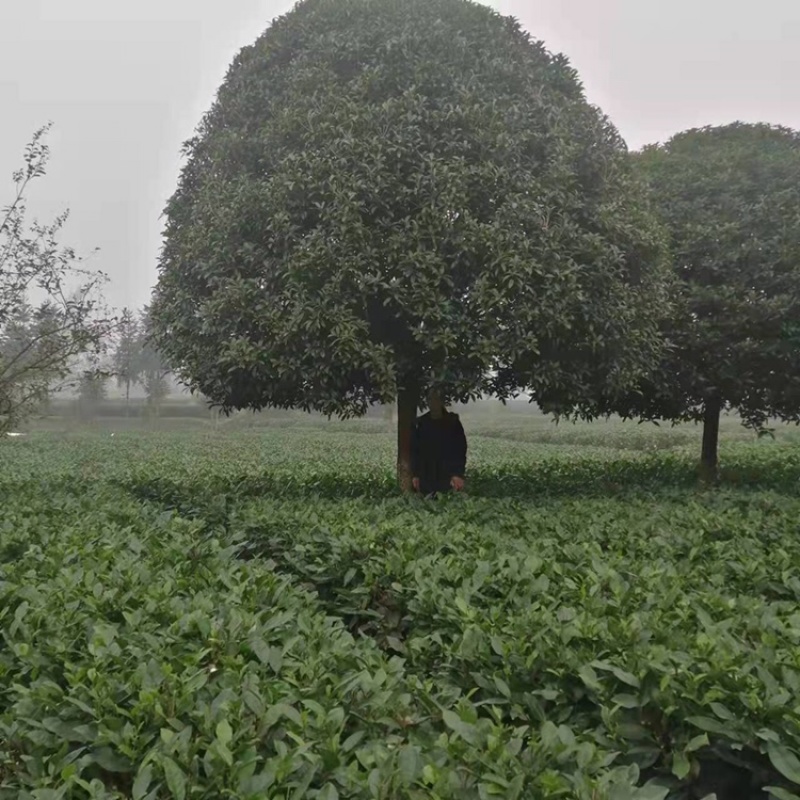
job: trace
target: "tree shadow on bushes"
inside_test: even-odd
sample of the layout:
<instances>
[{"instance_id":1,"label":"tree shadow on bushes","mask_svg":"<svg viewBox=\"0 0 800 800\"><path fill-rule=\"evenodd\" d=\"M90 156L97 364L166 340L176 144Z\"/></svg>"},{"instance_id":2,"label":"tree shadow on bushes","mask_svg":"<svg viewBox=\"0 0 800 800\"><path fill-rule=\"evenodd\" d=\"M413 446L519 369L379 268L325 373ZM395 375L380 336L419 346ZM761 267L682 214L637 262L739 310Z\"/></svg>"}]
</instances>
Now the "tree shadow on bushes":
<instances>
[{"instance_id":1,"label":"tree shadow on bushes","mask_svg":"<svg viewBox=\"0 0 800 800\"><path fill-rule=\"evenodd\" d=\"M690 458L662 457L602 462L593 459L546 461L526 465L520 469L507 468L499 469L476 468L469 474L467 496L502 500L537 501L547 498L662 497L678 492L709 491L698 483L697 473ZM210 503L225 503L262 497L299 500L313 498L348 500L358 498L379 502L399 497L399 490L391 473L371 474L365 471L348 473L327 470L304 472L267 471L255 473L211 472L200 476L129 478L119 483L136 497L191 515L192 507L207 508ZM753 463L743 460L731 462L723 468L717 488L741 491L766 491L794 495L800 485L800 461L789 459Z\"/></svg>"}]
</instances>

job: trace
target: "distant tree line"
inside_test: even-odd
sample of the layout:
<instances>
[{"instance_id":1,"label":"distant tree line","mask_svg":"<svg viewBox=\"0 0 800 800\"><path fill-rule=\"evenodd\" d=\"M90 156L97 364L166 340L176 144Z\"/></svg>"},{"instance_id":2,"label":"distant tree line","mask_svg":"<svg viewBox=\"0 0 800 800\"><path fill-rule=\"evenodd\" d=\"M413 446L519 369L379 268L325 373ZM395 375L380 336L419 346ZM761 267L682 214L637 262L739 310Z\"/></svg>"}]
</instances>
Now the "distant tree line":
<instances>
[{"instance_id":1,"label":"distant tree line","mask_svg":"<svg viewBox=\"0 0 800 800\"><path fill-rule=\"evenodd\" d=\"M137 312L129 308L124 308L116 320L115 324L104 342L102 355L93 354L79 371L77 386L77 397L80 414L92 417L103 407L108 405L109 395L108 391L109 383L114 382L123 392L126 417L131 415L131 393L138 385L145 394L148 415L159 417L163 401L169 396L171 370L153 345L149 333L149 320L147 307Z\"/></svg>"}]
</instances>

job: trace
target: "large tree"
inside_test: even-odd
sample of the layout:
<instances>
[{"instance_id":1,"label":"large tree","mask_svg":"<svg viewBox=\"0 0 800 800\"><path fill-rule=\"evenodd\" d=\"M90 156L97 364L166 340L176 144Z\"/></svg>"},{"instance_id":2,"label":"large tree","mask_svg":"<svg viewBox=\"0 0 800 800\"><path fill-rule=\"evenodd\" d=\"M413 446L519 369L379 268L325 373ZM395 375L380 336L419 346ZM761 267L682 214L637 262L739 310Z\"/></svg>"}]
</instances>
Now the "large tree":
<instances>
[{"instance_id":1,"label":"large tree","mask_svg":"<svg viewBox=\"0 0 800 800\"><path fill-rule=\"evenodd\" d=\"M295 407L343 416L363 414L372 402L398 402L400 482L407 487L411 426L425 388L440 383L451 400L467 400L488 391L504 399L524 385L537 396L573 402L628 384L651 361L660 344L655 321L665 305L663 238L649 216L631 172L625 145L608 119L586 102L578 77L563 56L550 54L514 21L467 0L307 0L275 22L256 43L240 52L195 138L187 143L188 162L167 211L166 237L152 313L157 343L186 381L224 409Z\"/></svg>"},{"instance_id":2,"label":"large tree","mask_svg":"<svg viewBox=\"0 0 800 800\"><path fill-rule=\"evenodd\" d=\"M720 415L726 409L735 409L749 427L762 428L770 418L800 421L800 133L767 124L738 124L689 130L660 145L650 146L635 156L638 169L650 186L657 211L669 232L680 298L663 332L671 345L656 371L633 392L605 409L644 419L701 422L703 426L701 468L706 479L717 476Z\"/></svg>"}]
</instances>

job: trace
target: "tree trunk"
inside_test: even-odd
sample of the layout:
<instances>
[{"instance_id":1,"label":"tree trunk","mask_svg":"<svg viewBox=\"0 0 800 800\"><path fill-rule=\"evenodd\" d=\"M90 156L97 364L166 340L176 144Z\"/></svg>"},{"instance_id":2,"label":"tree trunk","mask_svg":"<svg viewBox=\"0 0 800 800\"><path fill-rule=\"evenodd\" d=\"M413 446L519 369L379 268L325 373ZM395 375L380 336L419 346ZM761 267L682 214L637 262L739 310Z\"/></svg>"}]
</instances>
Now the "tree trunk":
<instances>
[{"instance_id":1,"label":"tree trunk","mask_svg":"<svg viewBox=\"0 0 800 800\"><path fill-rule=\"evenodd\" d=\"M397 473L399 486L404 493L412 492L412 452L413 434L418 405L419 393L416 387L405 387L398 392L397 409L398 422L397 427L398 444L397 459Z\"/></svg>"},{"instance_id":2,"label":"tree trunk","mask_svg":"<svg viewBox=\"0 0 800 800\"><path fill-rule=\"evenodd\" d=\"M126 380L126 418L130 417L130 380Z\"/></svg>"},{"instance_id":3,"label":"tree trunk","mask_svg":"<svg viewBox=\"0 0 800 800\"><path fill-rule=\"evenodd\" d=\"M711 397L706 399L704 407L702 448L700 470L702 480L709 484L716 482L718 475L718 446L722 403L719 397Z\"/></svg>"}]
</instances>

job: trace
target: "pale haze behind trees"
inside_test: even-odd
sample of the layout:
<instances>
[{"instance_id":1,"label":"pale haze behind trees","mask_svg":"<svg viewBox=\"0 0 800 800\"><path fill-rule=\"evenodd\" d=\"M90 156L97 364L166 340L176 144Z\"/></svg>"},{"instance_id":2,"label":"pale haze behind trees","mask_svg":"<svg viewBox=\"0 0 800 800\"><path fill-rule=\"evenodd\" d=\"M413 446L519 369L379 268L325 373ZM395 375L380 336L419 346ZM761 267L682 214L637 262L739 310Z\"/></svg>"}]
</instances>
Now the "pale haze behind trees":
<instances>
[{"instance_id":1,"label":"pale haze behind trees","mask_svg":"<svg viewBox=\"0 0 800 800\"><path fill-rule=\"evenodd\" d=\"M55 124L50 174L33 189L31 208L46 219L69 206L73 212L64 241L83 250L102 249L91 263L111 276L106 298L115 306L146 304L155 280L162 225L160 214L177 181L180 148L212 101L230 62L241 47L253 42L274 17L292 8L294 2L279 0L0 0L0 206L11 196L10 174L19 164L23 147L35 129L51 119ZM566 53L580 73L589 99L611 116L632 148L664 139L686 127L742 121L766 121L800 129L800 2L794 0L535 0L493 0L487 4L516 18L551 50Z\"/></svg>"}]
</instances>

